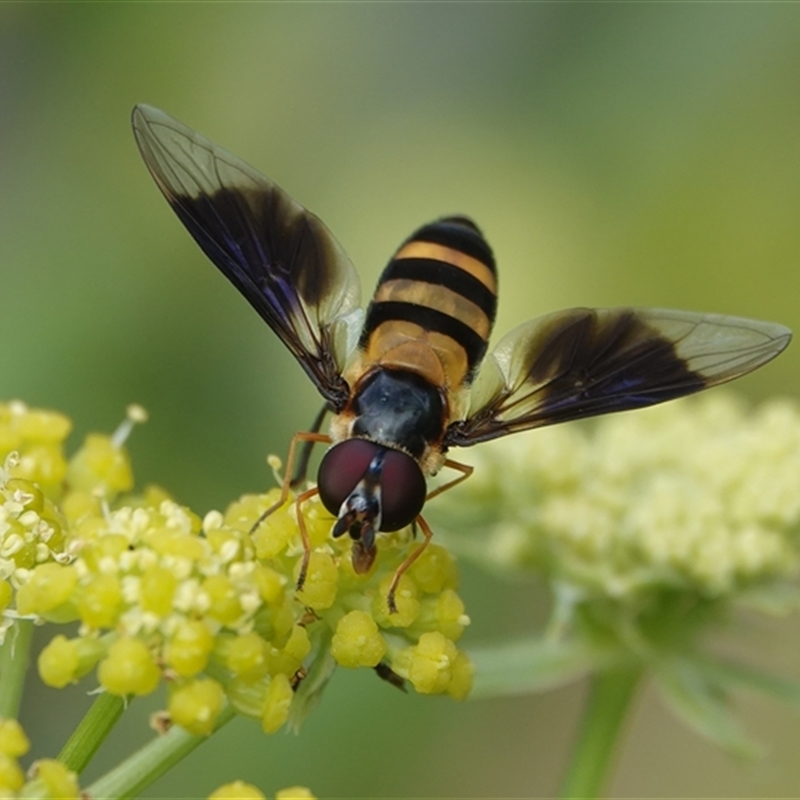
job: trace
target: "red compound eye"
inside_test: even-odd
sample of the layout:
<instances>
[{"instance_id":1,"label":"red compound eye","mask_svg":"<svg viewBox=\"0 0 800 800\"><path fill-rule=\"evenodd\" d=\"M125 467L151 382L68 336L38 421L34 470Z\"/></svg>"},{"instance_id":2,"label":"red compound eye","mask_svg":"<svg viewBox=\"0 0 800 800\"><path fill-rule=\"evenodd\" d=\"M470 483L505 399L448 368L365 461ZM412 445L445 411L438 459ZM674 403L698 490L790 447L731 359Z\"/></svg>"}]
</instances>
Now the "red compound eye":
<instances>
[{"instance_id":1,"label":"red compound eye","mask_svg":"<svg viewBox=\"0 0 800 800\"><path fill-rule=\"evenodd\" d=\"M411 523L421 512L427 492L426 482L418 464L412 457L400 451L388 450L381 478L382 502L382 531L392 531L397 530Z\"/></svg>"},{"instance_id":2,"label":"red compound eye","mask_svg":"<svg viewBox=\"0 0 800 800\"><path fill-rule=\"evenodd\" d=\"M318 472L318 487L321 499L327 510L334 515L338 515L341 505L354 489L367 470L371 461L380 449L377 445L362 439L350 439L335 445L326 452L320 464Z\"/></svg>"},{"instance_id":3,"label":"red compound eye","mask_svg":"<svg viewBox=\"0 0 800 800\"><path fill-rule=\"evenodd\" d=\"M341 506L365 474L373 458L383 449L386 456L381 474L381 505L382 513L380 530L385 531L397 530L411 523L421 511L426 495L426 483L420 467L414 459L401 451L389 449L361 439L350 439L333 446L324 456L318 472L318 488L323 503L330 513L338 515Z\"/></svg>"}]
</instances>

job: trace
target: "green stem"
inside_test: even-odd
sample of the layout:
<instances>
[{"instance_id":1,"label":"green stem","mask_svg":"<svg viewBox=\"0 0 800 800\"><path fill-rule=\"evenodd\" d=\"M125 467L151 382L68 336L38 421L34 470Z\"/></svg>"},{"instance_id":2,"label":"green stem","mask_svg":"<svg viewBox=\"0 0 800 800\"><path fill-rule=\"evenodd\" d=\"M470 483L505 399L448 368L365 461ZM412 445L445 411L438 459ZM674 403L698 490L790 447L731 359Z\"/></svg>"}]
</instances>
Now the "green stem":
<instances>
[{"instance_id":1,"label":"green stem","mask_svg":"<svg viewBox=\"0 0 800 800\"><path fill-rule=\"evenodd\" d=\"M207 741L209 737L190 734L176 725L165 735L157 737L84 790L88 797L106 800L118 800L135 797L156 780L200 745ZM229 705L222 712L215 728L215 733L235 716L234 712Z\"/></svg>"},{"instance_id":2,"label":"green stem","mask_svg":"<svg viewBox=\"0 0 800 800\"><path fill-rule=\"evenodd\" d=\"M66 743L57 759L72 770L80 774L89 762L108 734L113 728L125 709L125 699L108 693L102 693L96 697L92 705Z\"/></svg>"},{"instance_id":3,"label":"green stem","mask_svg":"<svg viewBox=\"0 0 800 800\"><path fill-rule=\"evenodd\" d=\"M33 630L33 621L25 619L17 619L6 632L4 641L0 648L0 718L16 718L19 712L24 684L25 675L28 667L30 646Z\"/></svg>"},{"instance_id":4,"label":"green stem","mask_svg":"<svg viewBox=\"0 0 800 800\"><path fill-rule=\"evenodd\" d=\"M610 766L612 755L619 736L621 726L642 673L641 666L621 666L594 674L580 732L559 796L561 798L579 798L586 800L599 797Z\"/></svg>"}]
</instances>

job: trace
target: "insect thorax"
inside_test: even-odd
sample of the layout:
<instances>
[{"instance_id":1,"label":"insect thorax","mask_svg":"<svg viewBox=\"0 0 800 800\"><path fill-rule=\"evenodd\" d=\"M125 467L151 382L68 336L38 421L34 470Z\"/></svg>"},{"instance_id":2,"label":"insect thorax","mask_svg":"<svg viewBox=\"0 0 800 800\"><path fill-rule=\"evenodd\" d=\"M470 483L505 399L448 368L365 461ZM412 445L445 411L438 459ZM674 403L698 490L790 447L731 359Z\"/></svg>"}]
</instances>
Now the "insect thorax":
<instances>
[{"instance_id":1,"label":"insect thorax","mask_svg":"<svg viewBox=\"0 0 800 800\"><path fill-rule=\"evenodd\" d=\"M422 459L429 447L442 439L446 418L445 402L439 389L412 372L379 368L367 373L356 387L348 408L333 421L331 434L334 441L352 437L364 438L391 448L403 450L418 460Z\"/></svg>"}]
</instances>

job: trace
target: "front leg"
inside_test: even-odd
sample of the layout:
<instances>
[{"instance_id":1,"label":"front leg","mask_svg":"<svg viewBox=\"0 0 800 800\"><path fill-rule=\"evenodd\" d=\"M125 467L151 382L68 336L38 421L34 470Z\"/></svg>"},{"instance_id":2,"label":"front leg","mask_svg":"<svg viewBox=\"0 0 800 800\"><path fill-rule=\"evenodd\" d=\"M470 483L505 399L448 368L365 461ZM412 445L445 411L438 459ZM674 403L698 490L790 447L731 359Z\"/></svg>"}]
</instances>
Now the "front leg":
<instances>
[{"instance_id":1,"label":"front leg","mask_svg":"<svg viewBox=\"0 0 800 800\"><path fill-rule=\"evenodd\" d=\"M300 442L321 443L330 443L331 439L328 435L313 432L298 432L293 436L290 446L279 500L260 515L249 531L250 535L254 534L262 522L285 503L292 487L292 472L296 455L297 446ZM305 528L301 527L301 536Z\"/></svg>"}]
</instances>

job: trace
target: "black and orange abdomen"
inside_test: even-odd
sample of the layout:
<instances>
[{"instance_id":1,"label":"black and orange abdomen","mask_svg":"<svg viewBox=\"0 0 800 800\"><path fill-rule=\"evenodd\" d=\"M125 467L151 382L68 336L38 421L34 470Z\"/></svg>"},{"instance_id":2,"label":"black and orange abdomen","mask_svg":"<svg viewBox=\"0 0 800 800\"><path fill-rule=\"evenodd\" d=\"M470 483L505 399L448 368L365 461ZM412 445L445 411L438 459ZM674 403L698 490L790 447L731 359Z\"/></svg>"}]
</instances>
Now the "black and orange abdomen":
<instances>
[{"instance_id":1,"label":"black and orange abdomen","mask_svg":"<svg viewBox=\"0 0 800 800\"><path fill-rule=\"evenodd\" d=\"M490 247L475 224L465 216L440 219L419 229L401 246L382 274L368 310L359 345L363 355L363 366L378 366L409 371L420 375L431 383L452 393L469 382L484 356L496 313L497 283L495 263Z\"/></svg>"}]
</instances>

